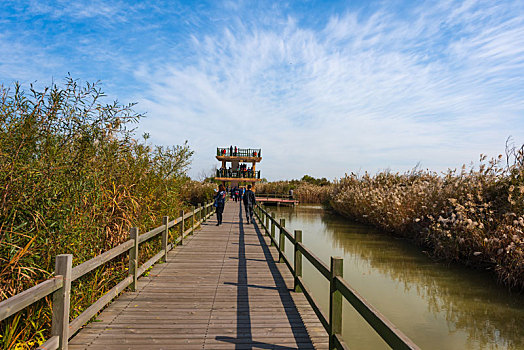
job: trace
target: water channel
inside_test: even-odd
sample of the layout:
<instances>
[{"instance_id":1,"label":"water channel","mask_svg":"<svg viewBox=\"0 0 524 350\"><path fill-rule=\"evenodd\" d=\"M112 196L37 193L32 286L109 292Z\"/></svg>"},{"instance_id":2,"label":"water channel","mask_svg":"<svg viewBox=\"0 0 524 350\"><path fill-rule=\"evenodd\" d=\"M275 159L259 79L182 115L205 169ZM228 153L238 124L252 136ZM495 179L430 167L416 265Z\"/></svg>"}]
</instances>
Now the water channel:
<instances>
[{"instance_id":1,"label":"water channel","mask_svg":"<svg viewBox=\"0 0 524 350\"><path fill-rule=\"evenodd\" d=\"M420 248L407 241L386 235L371 227L351 222L344 218L325 211L320 207L302 205L294 208L284 207L268 207L268 212L276 212L276 218L286 218L286 228L303 230L303 243L329 266L330 255L344 257L344 278L361 295L365 298L419 346L424 349L524 349L524 295L512 293L496 283L488 273L467 268L433 261L422 252ZM343 338L351 349L389 349L387 345L344 300L343 311ZM304 259L304 279L327 316L328 314L328 281ZM286 255L292 260L292 246L287 242Z\"/></svg>"}]
</instances>

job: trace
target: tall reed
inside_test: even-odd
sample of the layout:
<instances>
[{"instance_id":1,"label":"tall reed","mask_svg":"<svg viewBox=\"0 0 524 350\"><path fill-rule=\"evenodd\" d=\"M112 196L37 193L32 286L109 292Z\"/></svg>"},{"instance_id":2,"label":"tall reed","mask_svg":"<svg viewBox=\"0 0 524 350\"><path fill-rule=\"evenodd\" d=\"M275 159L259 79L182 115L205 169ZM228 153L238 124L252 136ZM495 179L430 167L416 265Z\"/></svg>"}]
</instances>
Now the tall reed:
<instances>
[{"instance_id":1,"label":"tall reed","mask_svg":"<svg viewBox=\"0 0 524 350\"><path fill-rule=\"evenodd\" d=\"M261 194L279 194L285 196L289 195L291 189L293 191L293 197L301 203L320 204L326 203L329 199L332 188L331 184L321 185L316 185L303 181L293 180L291 181L280 181L257 184L256 187L256 193Z\"/></svg>"},{"instance_id":2,"label":"tall reed","mask_svg":"<svg viewBox=\"0 0 524 350\"><path fill-rule=\"evenodd\" d=\"M509 152L513 161L507 167L501 164L501 156L486 163L482 155L480 168L467 171L464 166L461 171L451 170L442 175L428 171L415 171L405 174L382 172L373 176L367 173L362 176L347 175L335 183L330 200L331 207L339 213L350 218L372 224L390 232L414 239L428 247L434 256L479 267L485 267L495 270L500 280L506 285L524 290L524 147Z\"/></svg>"},{"instance_id":3,"label":"tall reed","mask_svg":"<svg viewBox=\"0 0 524 350\"><path fill-rule=\"evenodd\" d=\"M138 226L141 232L160 225L163 215L178 216L178 210L189 205L184 200L209 198L209 190L199 187L192 190L191 199L183 198L182 189L195 187L185 174L193 153L186 144L172 147L150 146L146 138L137 141L130 127L143 116L133 111L133 105L109 104L102 103L104 95L96 84L80 85L74 80L68 77L63 85L57 85L38 91L31 87L25 92L18 83L10 88L0 86L0 301L51 277L54 267L54 256L64 253L73 253L75 266L127 240L130 226ZM47 299L0 323L0 347L4 349L33 347L49 335L50 315L50 300ZM76 282L72 299L72 318L77 315L115 284L126 271L127 261L124 257L108 266L98 269ZM140 259L147 259L159 241L144 246Z\"/></svg>"}]
</instances>

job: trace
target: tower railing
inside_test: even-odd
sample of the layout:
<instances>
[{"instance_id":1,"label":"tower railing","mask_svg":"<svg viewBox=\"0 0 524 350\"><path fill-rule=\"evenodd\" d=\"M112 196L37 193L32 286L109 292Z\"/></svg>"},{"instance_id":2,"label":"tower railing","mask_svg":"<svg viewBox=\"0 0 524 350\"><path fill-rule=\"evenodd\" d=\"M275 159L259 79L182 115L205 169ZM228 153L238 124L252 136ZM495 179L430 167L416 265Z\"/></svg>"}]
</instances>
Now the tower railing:
<instances>
[{"instance_id":1,"label":"tower railing","mask_svg":"<svg viewBox=\"0 0 524 350\"><path fill-rule=\"evenodd\" d=\"M223 178L237 178L242 179L240 178L260 179L260 171L244 170L221 169L220 169L216 169L216 177Z\"/></svg>"},{"instance_id":2,"label":"tower railing","mask_svg":"<svg viewBox=\"0 0 524 350\"><path fill-rule=\"evenodd\" d=\"M261 149L253 149L249 148L247 149L237 148L235 151L235 148L217 148L217 156L239 157L261 157Z\"/></svg>"}]
</instances>

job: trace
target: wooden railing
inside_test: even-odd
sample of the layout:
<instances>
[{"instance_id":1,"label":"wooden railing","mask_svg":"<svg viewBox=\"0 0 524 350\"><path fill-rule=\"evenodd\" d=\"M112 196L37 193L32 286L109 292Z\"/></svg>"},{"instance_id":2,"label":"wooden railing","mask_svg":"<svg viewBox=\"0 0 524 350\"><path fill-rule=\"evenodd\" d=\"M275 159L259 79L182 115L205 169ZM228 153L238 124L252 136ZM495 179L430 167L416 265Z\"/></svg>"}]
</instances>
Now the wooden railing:
<instances>
[{"instance_id":1,"label":"wooden railing","mask_svg":"<svg viewBox=\"0 0 524 350\"><path fill-rule=\"evenodd\" d=\"M289 199L293 199L291 195L290 194L280 193L258 193L257 191L256 196L258 198L270 198Z\"/></svg>"},{"instance_id":2,"label":"wooden railing","mask_svg":"<svg viewBox=\"0 0 524 350\"><path fill-rule=\"evenodd\" d=\"M141 235L136 227L130 229L130 239L114 248L79 265L72 267L72 254L57 255L55 263L55 276L0 303L0 322L20 311L41 299L52 294L53 299L52 308L52 324L51 337L37 349L67 349L68 340L84 325L123 290L129 286L132 291L136 290L137 280L142 274L162 258L166 261L168 252L178 244L182 244L185 237L193 232L200 224L208 219L215 211L212 202L203 205L199 204L186 214L182 209L179 217L171 221L165 215L162 225ZM129 252L129 275L90 306L70 323L69 316L71 286L72 282L126 252ZM138 267L139 245L161 234L162 236L162 250ZM169 229L178 224L179 235L173 242L169 243Z\"/></svg>"},{"instance_id":3,"label":"wooden railing","mask_svg":"<svg viewBox=\"0 0 524 350\"><path fill-rule=\"evenodd\" d=\"M295 230L293 236L285 226L285 219L275 220L275 213L270 214L261 206L257 204L255 208L255 215L265 232L271 238L271 245L275 245L278 249L280 263L285 263L294 277L294 291L303 293L329 335L329 349L348 349L341 335L342 327L342 298L343 296L385 342L394 349L420 349L415 344L352 288L343 278L343 259L339 257L332 257L329 267L302 243L302 231ZM322 311L302 278L302 257L307 259L316 269L323 276L330 282L329 314L327 317ZM285 253L286 237L294 246L294 261L292 265ZM278 237L275 236L278 230Z\"/></svg>"},{"instance_id":4,"label":"wooden railing","mask_svg":"<svg viewBox=\"0 0 524 350\"><path fill-rule=\"evenodd\" d=\"M251 178L260 179L260 170L258 171L247 170L245 171L240 170L222 169L217 169L216 172L216 177L221 178Z\"/></svg>"},{"instance_id":5,"label":"wooden railing","mask_svg":"<svg viewBox=\"0 0 524 350\"><path fill-rule=\"evenodd\" d=\"M234 147L231 151L231 148L217 148L217 156L242 157L246 158L249 157L253 157L257 158L261 157L261 149L243 149L237 148L236 153Z\"/></svg>"}]
</instances>

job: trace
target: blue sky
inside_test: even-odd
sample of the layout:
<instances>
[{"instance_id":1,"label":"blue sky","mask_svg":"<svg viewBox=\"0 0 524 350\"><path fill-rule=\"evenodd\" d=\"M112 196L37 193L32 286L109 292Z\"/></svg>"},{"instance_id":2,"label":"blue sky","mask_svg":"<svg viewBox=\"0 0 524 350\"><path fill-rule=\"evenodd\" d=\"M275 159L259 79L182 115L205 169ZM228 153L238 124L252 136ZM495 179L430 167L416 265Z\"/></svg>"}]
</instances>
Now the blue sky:
<instances>
[{"instance_id":1,"label":"blue sky","mask_svg":"<svg viewBox=\"0 0 524 350\"><path fill-rule=\"evenodd\" d=\"M407 171L416 165L438 171L477 161L481 153L493 156L503 152L506 138L511 136L517 145L524 143L524 2L520 1L236 1L185 2L165 1L4 1L0 5L0 83L7 87L15 81L45 85L62 80L68 73L82 81L101 81L108 96L123 103L138 102L135 110L148 114L137 127L137 133L149 132L153 143L167 145L180 144L187 140L195 153L190 174L197 178L217 164L214 155L217 146L261 147L263 151L262 175L271 180L297 178L305 174L332 179L342 177L344 173L382 170Z\"/></svg>"}]
</instances>

